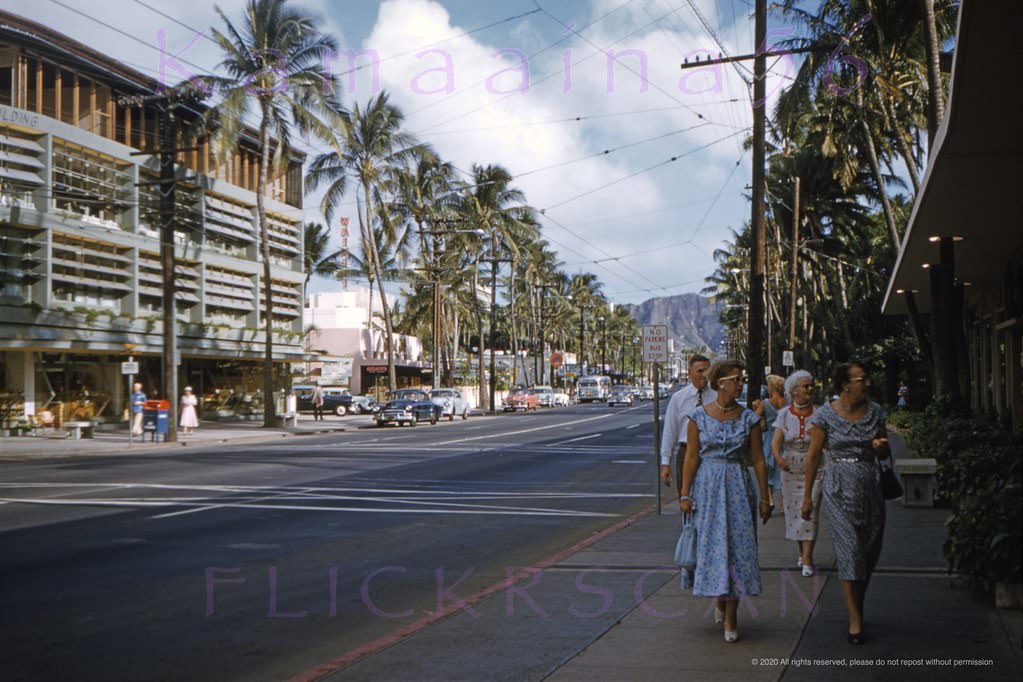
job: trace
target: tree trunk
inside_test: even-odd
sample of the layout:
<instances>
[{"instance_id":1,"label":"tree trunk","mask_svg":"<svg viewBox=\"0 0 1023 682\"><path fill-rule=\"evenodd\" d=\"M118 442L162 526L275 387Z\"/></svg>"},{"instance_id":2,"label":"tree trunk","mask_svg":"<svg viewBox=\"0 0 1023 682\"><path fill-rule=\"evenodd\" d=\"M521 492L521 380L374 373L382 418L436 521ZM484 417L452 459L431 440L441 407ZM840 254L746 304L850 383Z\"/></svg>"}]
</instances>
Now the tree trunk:
<instances>
[{"instance_id":1,"label":"tree trunk","mask_svg":"<svg viewBox=\"0 0 1023 682\"><path fill-rule=\"evenodd\" d=\"M479 261L477 260L474 270L472 284L473 307L476 319L479 343L478 348L478 380L480 400L480 409L484 411L489 411L488 399L485 370L483 359L483 332L482 309L478 294L479 286Z\"/></svg>"},{"instance_id":2,"label":"tree trunk","mask_svg":"<svg viewBox=\"0 0 1023 682\"><path fill-rule=\"evenodd\" d=\"M510 303L509 311L511 316L509 321L511 333L510 332L513 359L512 378L512 384L516 384L519 360L517 330L514 323L515 313L515 288L516 270L513 263L511 270Z\"/></svg>"},{"instance_id":3,"label":"tree trunk","mask_svg":"<svg viewBox=\"0 0 1023 682\"><path fill-rule=\"evenodd\" d=\"M256 211L260 240L260 249L263 268L263 277L264 305L263 309L265 338L265 347L263 371L263 427L269 428L276 427L273 373L273 308L269 235L266 222L264 193L267 181L270 157L270 133L268 105L264 103L260 128L260 162L256 193Z\"/></svg>"},{"instance_id":4,"label":"tree trunk","mask_svg":"<svg viewBox=\"0 0 1023 682\"><path fill-rule=\"evenodd\" d=\"M366 234L370 243L370 256L372 260L372 265L381 299L381 304L385 327L385 347L387 355L389 390L393 390L397 387L392 338L392 324L389 307L384 288L380 259L380 252L376 240L372 222L373 213L371 196L368 185L363 184L366 208Z\"/></svg>"},{"instance_id":5,"label":"tree trunk","mask_svg":"<svg viewBox=\"0 0 1023 682\"><path fill-rule=\"evenodd\" d=\"M931 147L944 115L944 96L940 68L940 47L937 32L934 0L920 0L923 8L926 33L925 45L927 54L928 95L928 151Z\"/></svg>"}]
</instances>

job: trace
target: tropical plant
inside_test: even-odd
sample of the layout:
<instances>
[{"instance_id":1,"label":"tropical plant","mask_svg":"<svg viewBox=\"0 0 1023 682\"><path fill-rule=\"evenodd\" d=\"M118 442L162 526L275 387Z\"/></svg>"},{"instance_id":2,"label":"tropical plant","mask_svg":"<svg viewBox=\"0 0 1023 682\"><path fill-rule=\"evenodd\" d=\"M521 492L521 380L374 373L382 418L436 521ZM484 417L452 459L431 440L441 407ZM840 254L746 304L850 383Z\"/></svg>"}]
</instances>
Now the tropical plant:
<instances>
[{"instance_id":1,"label":"tropical plant","mask_svg":"<svg viewBox=\"0 0 1023 682\"><path fill-rule=\"evenodd\" d=\"M236 26L220 8L215 9L225 25L225 32L213 27L210 34L225 56L218 66L227 76L204 76L193 80L192 84L214 94L219 101L200 118L200 128L209 131L217 159L225 160L237 146L246 129L246 118L254 108L259 152L259 164L256 186L256 215L263 272L264 305L262 313L265 336L263 391L266 396L274 395L273 366L273 311L271 249L265 206L265 200L270 172L284 170L290 159L292 128L326 137L329 129L323 118L330 109L337 109L332 99L338 83L327 65L337 50L334 39L319 32L313 17L291 7L287 0L248 0L241 23ZM264 405L264 427L274 426L274 400L265 400Z\"/></svg>"},{"instance_id":2,"label":"tropical plant","mask_svg":"<svg viewBox=\"0 0 1023 682\"><path fill-rule=\"evenodd\" d=\"M368 261L379 291L384 324L389 388L396 388L396 378L393 347L393 326L385 290L381 247L377 238L378 227L391 237L402 222L389 212L399 185L397 179L415 157L421 159L431 155L430 149L402 130L403 113L390 102L388 93L383 92L369 100L364 108L356 105L331 140L333 151L319 155L313 160L307 177L308 191L312 192L322 185L328 185L320 206L328 220L333 216L338 204L349 189L349 178L354 182L363 255Z\"/></svg>"}]
</instances>

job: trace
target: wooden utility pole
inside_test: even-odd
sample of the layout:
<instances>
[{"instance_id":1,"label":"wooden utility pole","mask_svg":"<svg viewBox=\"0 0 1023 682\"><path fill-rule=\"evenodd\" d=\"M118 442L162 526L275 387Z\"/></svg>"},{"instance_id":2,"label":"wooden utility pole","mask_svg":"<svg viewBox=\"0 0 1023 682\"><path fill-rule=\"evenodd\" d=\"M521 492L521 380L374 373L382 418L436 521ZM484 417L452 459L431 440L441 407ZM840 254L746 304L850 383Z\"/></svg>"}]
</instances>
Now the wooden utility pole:
<instances>
[{"instance_id":1,"label":"wooden utility pole","mask_svg":"<svg viewBox=\"0 0 1023 682\"><path fill-rule=\"evenodd\" d=\"M790 289L790 313L788 343L788 349L795 355L795 342L797 311L798 265L800 210L800 176L795 176L794 181L793 216L791 257L792 267Z\"/></svg>"},{"instance_id":2,"label":"wooden utility pole","mask_svg":"<svg viewBox=\"0 0 1023 682\"><path fill-rule=\"evenodd\" d=\"M753 107L753 148L751 231L752 242L747 351L748 389L747 398L749 404L760 398L760 392L763 381L764 283L766 245L765 240L765 116L766 80L766 0L755 0L755 31L756 51L754 60Z\"/></svg>"},{"instance_id":3,"label":"wooden utility pole","mask_svg":"<svg viewBox=\"0 0 1023 682\"><path fill-rule=\"evenodd\" d=\"M177 147L177 135L178 129L175 111L182 94L175 91L160 94L123 97L119 99L120 105L142 107L150 103L157 107L159 114L157 133L160 171L159 179L154 183L138 183L157 185L159 194L159 223L160 259L162 274L162 331L163 351L161 361L161 394L169 403L167 441L174 442L177 438L177 400L178 392L177 377L178 355L176 328L176 310L175 209L176 191L175 158L177 153L185 150ZM139 151L132 155L147 155L152 153Z\"/></svg>"}]
</instances>

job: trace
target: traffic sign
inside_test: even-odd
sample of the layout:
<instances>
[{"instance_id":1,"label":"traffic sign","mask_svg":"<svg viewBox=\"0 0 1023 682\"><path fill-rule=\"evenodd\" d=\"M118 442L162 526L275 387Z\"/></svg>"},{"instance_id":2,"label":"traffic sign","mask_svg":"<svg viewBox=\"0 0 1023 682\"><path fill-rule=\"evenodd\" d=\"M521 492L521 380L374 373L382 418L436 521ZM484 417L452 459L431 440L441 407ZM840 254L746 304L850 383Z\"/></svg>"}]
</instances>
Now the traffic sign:
<instances>
[{"instance_id":1,"label":"traffic sign","mask_svg":"<svg viewBox=\"0 0 1023 682\"><path fill-rule=\"evenodd\" d=\"M643 344L642 349L642 360L645 362L668 362L668 337L666 325L644 325L642 328Z\"/></svg>"},{"instance_id":2,"label":"traffic sign","mask_svg":"<svg viewBox=\"0 0 1023 682\"><path fill-rule=\"evenodd\" d=\"M122 375L133 375L139 373L139 361L125 361L121 363L121 371Z\"/></svg>"},{"instance_id":3,"label":"traffic sign","mask_svg":"<svg viewBox=\"0 0 1023 682\"><path fill-rule=\"evenodd\" d=\"M553 352L550 356L549 361L551 366L555 369L560 367L563 363L564 358L562 354L558 352Z\"/></svg>"},{"instance_id":4,"label":"traffic sign","mask_svg":"<svg viewBox=\"0 0 1023 682\"><path fill-rule=\"evenodd\" d=\"M794 354L792 350L783 350L783 366L788 367L794 367Z\"/></svg>"}]
</instances>

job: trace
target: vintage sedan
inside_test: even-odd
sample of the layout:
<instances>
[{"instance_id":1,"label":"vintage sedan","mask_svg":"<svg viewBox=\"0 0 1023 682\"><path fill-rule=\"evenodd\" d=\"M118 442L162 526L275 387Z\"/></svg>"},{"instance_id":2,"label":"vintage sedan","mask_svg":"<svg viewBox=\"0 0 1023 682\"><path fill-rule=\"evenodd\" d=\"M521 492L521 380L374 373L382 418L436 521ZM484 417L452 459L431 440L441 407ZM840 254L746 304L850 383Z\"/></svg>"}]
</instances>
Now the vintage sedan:
<instances>
[{"instance_id":1,"label":"vintage sedan","mask_svg":"<svg viewBox=\"0 0 1023 682\"><path fill-rule=\"evenodd\" d=\"M373 414L379 409L379 405L373 396L359 395L361 396L352 396L352 402L350 410L353 414Z\"/></svg>"},{"instance_id":2,"label":"vintage sedan","mask_svg":"<svg viewBox=\"0 0 1023 682\"><path fill-rule=\"evenodd\" d=\"M538 397L540 407L554 407L554 392L552 387L544 385L537 385L532 388L532 390Z\"/></svg>"},{"instance_id":3,"label":"vintage sedan","mask_svg":"<svg viewBox=\"0 0 1023 682\"><path fill-rule=\"evenodd\" d=\"M430 391L429 397L432 402L441 408L441 417L447 416L449 421L453 421L456 416L460 416L464 420L468 418L470 410L469 403L463 398L458 390L451 388L438 388Z\"/></svg>"},{"instance_id":4,"label":"vintage sedan","mask_svg":"<svg viewBox=\"0 0 1023 682\"><path fill-rule=\"evenodd\" d=\"M323 408L324 413L333 413L340 417L352 412L353 397L346 388L335 387L322 387L324 401ZM295 386L293 389L297 397L297 408L299 412L313 412L312 396L313 386Z\"/></svg>"},{"instance_id":5,"label":"vintage sedan","mask_svg":"<svg viewBox=\"0 0 1023 682\"><path fill-rule=\"evenodd\" d=\"M532 391L528 389L512 389L504 399L503 410L506 412L520 410L526 411L531 410L537 411L539 407L539 397Z\"/></svg>"},{"instance_id":6,"label":"vintage sedan","mask_svg":"<svg viewBox=\"0 0 1023 682\"><path fill-rule=\"evenodd\" d=\"M570 397L567 392L563 389L554 389L554 406L567 406L571 403Z\"/></svg>"},{"instance_id":7,"label":"vintage sedan","mask_svg":"<svg viewBox=\"0 0 1023 682\"><path fill-rule=\"evenodd\" d=\"M622 385L615 385L612 389L607 402L608 406L621 405L632 406L634 398L634 391L632 386Z\"/></svg>"},{"instance_id":8,"label":"vintage sedan","mask_svg":"<svg viewBox=\"0 0 1023 682\"><path fill-rule=\"evenodd\" d=\"M437 424L438 416L436 407L432 402L408 399L398 399L389 401L377 410L374 416L378 428L390 423L401 425L406 424L414 427L421 421L427 421L432 424Z\"/></svg>"}]
</instances>

